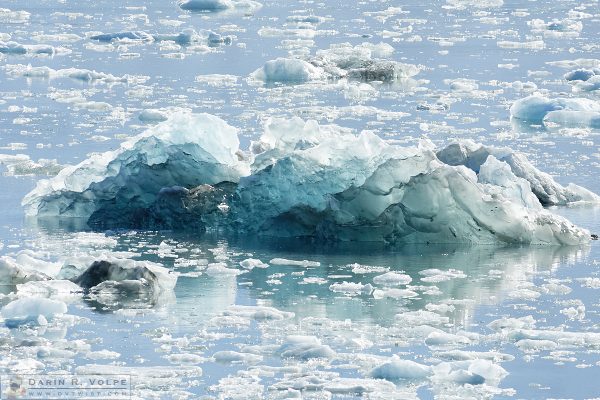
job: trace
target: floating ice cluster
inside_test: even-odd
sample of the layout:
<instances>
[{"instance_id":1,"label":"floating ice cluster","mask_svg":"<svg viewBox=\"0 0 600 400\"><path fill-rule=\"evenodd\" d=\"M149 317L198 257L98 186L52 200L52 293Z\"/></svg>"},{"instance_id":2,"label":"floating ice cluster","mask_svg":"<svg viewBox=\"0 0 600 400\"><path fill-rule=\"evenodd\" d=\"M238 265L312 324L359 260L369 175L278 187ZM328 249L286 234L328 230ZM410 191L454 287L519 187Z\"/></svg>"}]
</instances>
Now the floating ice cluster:
<instances>
[{"instance_id":1,"label":"floating ice cluster","mask_svg":"<svg viewBox=\"0 0 600 400\"><path fill-rule=\"evenodd\" d=\"M425 140L415 147L393 146L372 133L351 134L335 126L321 126L313 121L272 119L266 125L264 134L245 151L240 151L237 130L213 115L176 113L171 118L123 144L119 150L94 156L78 165L65 168L54 178L41 181L23 200L27 214L40 217L79 217L96 227L135 227L210 230L284 237L316 237L329 240L401 243L493 243L576 244L588 241L589 233L544 209L543 205L600 201L598 196L576 185L562 186L528 162L524 156L506 148L495 148L464 141L439 149ZM535 115L538 119L547 109L526 114L522 106L514 105L512 115Z\"/></svg>"},{"instance_id":2,"label":"floating ice cluster","mask_svg":"<svg viewBox=\"0 0 600 400\"><path fill-rule=\"evenodd\" d=\"M293 58L278 58L274 60L267 61L264 66L253 72L250 76L251 80L267 82L291 82L302 83L314 80L335 79L347 78L352 80L389 82L414 76L420 71L418 66L387 60L394 50L389 44L381 43L377 44L365 43L355 46L347 43L332 45L329 49L317 51L316 55L305 60Z\"/></svg>"}]
</instances>

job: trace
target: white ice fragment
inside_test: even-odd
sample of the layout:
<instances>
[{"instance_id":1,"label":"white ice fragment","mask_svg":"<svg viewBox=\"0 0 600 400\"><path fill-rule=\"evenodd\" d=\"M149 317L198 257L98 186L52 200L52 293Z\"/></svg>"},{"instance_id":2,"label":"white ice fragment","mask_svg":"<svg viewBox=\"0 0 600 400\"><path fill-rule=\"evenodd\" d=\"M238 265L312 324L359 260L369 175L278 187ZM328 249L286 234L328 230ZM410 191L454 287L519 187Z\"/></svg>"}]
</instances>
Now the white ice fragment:
<instances>
[{"instance_id":1,"label":"white ice fragment","mask_svg":"<svg viewBox=\"0 0 600 400\"><path fill-rule=\"evenodd\" d=\"M9 327L16 327L20 325L33 322L38 324L38 319L41 315L46 319L51 319L57 315L65 314L67 311L67 307L65 303L61 301L37 297L23 298L12 301L0 310L0 314L5 320L5 324Z\"/></svg>"},{"instance_id":2,"label":"white ice fragment","mask_svg":"<svg viewBox=\"0 0 600 400\"><path fill-rule=\"evenodd\" d=\"M303 60L287 58L279 58L265 62L263 67L259 68L250 75L251 79L266 82L293 82L302 83L314 80L323 79L325 75L323 71Z\"/></svg>"},{"instance_id":3,"label":"white ice fragment","mask_svg":"<svg viewBox=\"0 0 600 400\"><path fill-rule=\"evenodd\" d=\"M244 260L239 263L242 268L249 270L251 270L255 268L266 268L270 265L265 263L258 259L249 258Z\"/></svg>"},{"instance_id":4,"label":"white ice fragment","mask_svg":"<svg viewBox=\"0 0 600 400\"><path fill-rule=\"evenodd\" d=\"M370 376L376 379L396 380L405 379L424 379L430 376L432 373L431 367L409 360L400 359L399 357L393 356L390 361L376 367L370 372Z\"/></svg>"},{"instance_id":5,"label":"white ice fragment","mask_svg":"<svg viewBox=\"0 0 600 400\"><path fill-rule=\"evenodd\" d=\"M301 267L318 267L321 265L320 262L316 261L302 260L293 260L282 258L274 258L269 261L269 264L274 265L296 266Z\"/></svg>"},{"instance_id":6,"label":"white ice fragment","mask_svg":"<svg viewBox=\"0 0 600 400\"><path fill-rule=\"evenodd\" d=\"M364 294L368 295L372 293L373 289L372 285L353 282L338 282L330 285L329 288L332 292L339 293L343 293L349 295L355 295Z\"/></svg>"},{"instance_id":7,"label":"white ice fragment","mask_svg":"<svg viewBox=\"0 0 600 400\"><path fill-rule=\"evenodd\" d=\"M403 273L391 271L380 275L373 278L373 282L378 285L387 286L395 286L406 285L410 283L413 279L408 275Z\"/></svg>"},{"instance_id":8,"label":"white ice fragment","mask_svg":"<svg viewBox=\"0 0 600 400\"><path fill-rule=\"evenodd\" d=\"M293 335L294 336L289 336L285 339L285 343L281 345L277 351L277 354L284 358L294 358L303 360L307 360L313 358L331 358L335 356L335 352L327 345L323 345L319 339L313 336L309 336Z\"/></svg>"}]
</instances>

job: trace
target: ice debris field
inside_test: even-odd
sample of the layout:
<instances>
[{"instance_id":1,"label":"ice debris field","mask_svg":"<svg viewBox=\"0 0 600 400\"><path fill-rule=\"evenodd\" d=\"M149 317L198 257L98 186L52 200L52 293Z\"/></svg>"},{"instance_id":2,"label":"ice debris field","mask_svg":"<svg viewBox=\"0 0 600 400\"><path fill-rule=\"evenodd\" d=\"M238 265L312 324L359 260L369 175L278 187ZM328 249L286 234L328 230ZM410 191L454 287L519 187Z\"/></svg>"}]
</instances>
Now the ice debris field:
<instances>
[{"instance_id":1,"label":"ice debris field","mask_svg":"<svg viewBox=\"0 0 600 400\"><path fill-rule=\"evenodd\" d=\"M0 0L0 367L0 374L131 375L133 399L412 399L599 398L600 355L600 246L600 149L600 4L596 1L448 0L416 3L379 0L366 2L308 1L193 0L98 2Z\"/></svg>"}]
</instances>

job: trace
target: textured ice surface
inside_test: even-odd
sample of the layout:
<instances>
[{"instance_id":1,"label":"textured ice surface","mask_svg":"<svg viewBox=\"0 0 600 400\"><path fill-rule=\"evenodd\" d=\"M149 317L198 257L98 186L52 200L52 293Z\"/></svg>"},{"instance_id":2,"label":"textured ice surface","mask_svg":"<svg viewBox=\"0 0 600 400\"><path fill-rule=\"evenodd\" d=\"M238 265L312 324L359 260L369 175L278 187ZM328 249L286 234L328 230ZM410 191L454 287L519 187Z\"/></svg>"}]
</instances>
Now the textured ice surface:
<instances>
[{"instance_id":1,"label":"textured ice surface","mask_svg":"<svg viewBox=\"0 0 600 400\"><path fill-rule=\"evenodd\" d=\"M252 79L268 82L296 82L300 83L318 79L322 79L326 76L323 71L303 60L286 58L278 58L278 59L267 61L265 65L251 74Z\"/></svg>"},{"instance_id":2,"label":"textured ice surface","mask_svg":"<svg viewBox=\"0 0 600 400\"><path fill-rule=\"evenodd\" d=\"M542 205L563 205L580 201L596 203L600 201L600 197L593 193L577 185L571 184L565 187L556 182L552 177L533 166L524 155L506 147L493 147L480 144L467 140L451 144L437 152L437 157L442 161L450 165L463 165L477 173L479 182L495 186L507 196L517 199L527 208L539 208L531 195L533 193Z\"/></svg>"},{"instance_id":3,"label":"textured ice surface","mask_svg":"<svg viewBox=\"0 0 600 400\"><path fill-rule=\"evenodd\" d=\"M217 117L205 114L194 115L176 114L168 121L124 143L118 150L94 156L78 165L64 169L53 179L40 182L34 191L23 200L28 214L59 215L90 218L90 222L115 226L142 223L152 219L150 208L161 195L167 195L166 188L179 185L174 191L183 190L203 184L214 184L222 182L236 182L244 172L244 166L239 163L236 154L239 144L236 130Z\"/></svg>"},{"instance_id":4,"label":"textured ice surface","mask_svg":"<svg viewBox=\"0 0 600 400\"><path fill-rule=\"evenodd\" d=\"M433 145L424 142L418 147L397 147L368 132L354 135L332 126L320 126L313 121L305 122L299 119L269 121L260 140L251 144L251 153L243 155L238 150L237 131L218 118L208 115L177 114L170 119L122 145L119 150L90 158L77 166L66 168L51 180L43 181L22 201L29 215L84 217L93 225L122 227L161 226L195 229L218 228L271 236L307 236L336 240L422 243L431 242L573 244L588 241L588 233L543 209L542 205L599 200L594 194L576 186L563 187L531 165L524 156L504 148L494 148L467 142L453 144L437 152Z\"/></svg>"}]
</instances>

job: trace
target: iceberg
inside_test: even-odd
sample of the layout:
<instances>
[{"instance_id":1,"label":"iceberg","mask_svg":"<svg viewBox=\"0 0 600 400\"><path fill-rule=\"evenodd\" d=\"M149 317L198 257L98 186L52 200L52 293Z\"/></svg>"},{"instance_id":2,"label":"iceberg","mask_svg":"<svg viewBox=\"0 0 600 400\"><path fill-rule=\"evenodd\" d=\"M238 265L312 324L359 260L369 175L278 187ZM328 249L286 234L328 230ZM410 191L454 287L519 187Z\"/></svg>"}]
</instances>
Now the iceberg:
<instances>
[{"instance_id":1,"label":"iceberg","mask_svg":"<svg viewBox=\"0 0 600 400\"><path fill-rule=\"evenodd\" d=\"M305 237L336 241L368 241L393 243L459 243L488 244L507 243L573 245L589 241L589 232L544 209L544 205L560 205L583 201L599 202L599 196L576 185L561 186L548 175L535 168L524 155L505 148L481 145L468 141L453 143L439 150L427 140L413 147L394 146L369 131L356 135L336 126L320 125L313 121L272 119L266 123L264 134L245 151L240 151L237 130L213 115L175 113L166 121L127 141L118 150L94 156L76 166L65 167L56 177L41 181L22 201L28 215L42 217L82 217L93 227L139 228L144 227L223 232L227 234L274 237Z\"/></svg>"},{"instance_id":2,"label":"iceberg","mask_svg":"<svg viewBox=\"0 0 600 400\"><path fill-rule=\"evenodd\" d=\"M552 123L564 126L578 126L594 128L600 127L600 102L585 98L549 98L537 95L533 95L516 101L510 108L511 117L531 124L545 124Z\"/></svg>"}]
</instances>

